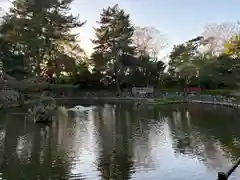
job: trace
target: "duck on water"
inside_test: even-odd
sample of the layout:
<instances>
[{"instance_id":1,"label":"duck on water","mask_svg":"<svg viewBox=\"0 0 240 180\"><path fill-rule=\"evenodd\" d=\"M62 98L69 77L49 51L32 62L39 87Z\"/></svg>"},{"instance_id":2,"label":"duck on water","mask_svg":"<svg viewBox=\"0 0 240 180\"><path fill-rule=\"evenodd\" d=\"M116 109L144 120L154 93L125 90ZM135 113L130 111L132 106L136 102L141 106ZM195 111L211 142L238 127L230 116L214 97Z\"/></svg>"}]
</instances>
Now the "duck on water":
<instances>
[{"instance_id":1,"label":"duck on water","mask_svg":"<svg viewBox=\"0 0 240 180\"><path fill-rule=\"evenodd\" d=\"M90 107L86 107L79 105L75 106L72 108L67 109L70 111L75 111L85 113L90 112L88 111L92 110L96 108L95 106Z\"/></svg>"}]
</instances>

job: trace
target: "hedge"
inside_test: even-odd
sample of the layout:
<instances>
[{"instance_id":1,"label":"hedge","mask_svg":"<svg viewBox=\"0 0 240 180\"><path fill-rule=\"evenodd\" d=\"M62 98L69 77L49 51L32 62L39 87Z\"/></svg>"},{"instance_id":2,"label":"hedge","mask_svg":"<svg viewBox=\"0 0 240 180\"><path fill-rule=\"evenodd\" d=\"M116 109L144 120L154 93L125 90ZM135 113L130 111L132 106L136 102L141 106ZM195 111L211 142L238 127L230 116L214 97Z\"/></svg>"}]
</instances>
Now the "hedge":
<instances>
[{"instance_id":1,"label":"hedge","mask_svg":"<svg viewBox=\"0 0 240 180\"><path fill-rule=\"evenodd\" d=\"M163 92L179 92L182 90L179 88L157 88L154 90L158 91Z\"/></svg>"},{"instance_id":2,"label":"hedge","mask_svg":"<svg viewBox=\"0 0 240 180\"><path fill-rule=\"evenodd\" d=\"M218 95L229 96L234 92L231 90L227 89L223 89L209 90L205 89L207 90L201 90L200 93L201 94L214 95ZM170 89L157 89L157 91L170 92L180 92L184 90L180 89L168 88Z\"/></svg>"},{"instance_id":3,"label":"hedge","mask_svg":"<svg viewBox=\"0 0 240 180\"><path fill-rule=\"evenodd\" d=\"M230 96L231 96L232 92L231 90L223 89L219 89L215 90L203 90L199 93L202 94L215 95Z\"/></svg>"}]
</instances>

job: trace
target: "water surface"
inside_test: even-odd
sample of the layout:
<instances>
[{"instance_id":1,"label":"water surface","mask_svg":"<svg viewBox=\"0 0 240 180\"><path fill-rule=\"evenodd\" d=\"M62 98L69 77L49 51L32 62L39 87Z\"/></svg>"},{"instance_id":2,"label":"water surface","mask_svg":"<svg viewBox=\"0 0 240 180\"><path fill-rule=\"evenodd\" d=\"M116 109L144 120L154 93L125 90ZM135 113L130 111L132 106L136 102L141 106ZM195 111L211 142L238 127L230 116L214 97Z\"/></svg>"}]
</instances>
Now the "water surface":
<instances>
[{"instance_id":1,"label":"water surface","mask_svg":"<svg viewBox=\"0 0 240 180\"><path fill-rule=\"evenodd\" d=\"M1 113L0 130L0 177L3 179L13 180L22 179L27 180L64 179L86 179L125 180L129 179L144 180L149 179L156 180L160 179L171 180L187 179L190 180L216 179L216 172L221 171L228 170L233 162L240 156L240 122L238 110L210 106L196 105L179 105L160 107L156 108L149 106L135 106L131 103L115 104L96 104L98 107L87 115L82 115L75 113L71 113L68 117L59 114L59 121L50 127L35 125L29 120L25 118L25 114L26 110L16 109ZM233 173L232 179L236 179L240 174L240 170Z\"/></svg>"}]
</instances>

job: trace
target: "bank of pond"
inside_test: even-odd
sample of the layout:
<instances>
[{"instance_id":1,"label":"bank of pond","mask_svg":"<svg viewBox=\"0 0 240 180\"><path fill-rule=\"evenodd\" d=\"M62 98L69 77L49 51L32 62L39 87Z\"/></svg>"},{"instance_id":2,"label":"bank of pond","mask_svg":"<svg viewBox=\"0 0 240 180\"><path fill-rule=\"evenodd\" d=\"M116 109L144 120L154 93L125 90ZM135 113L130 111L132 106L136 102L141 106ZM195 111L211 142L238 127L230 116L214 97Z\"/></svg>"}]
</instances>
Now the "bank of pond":
<instances>
[{"instance_id":1,"label":"bank of pond","mask_svg":"<svg viewBox=\"0 0 240 180\"><path fill-rule=\"evenodd\" d=\"M121 102L134 102L136 106L147 105L159 106L164 105L174 104L193 103L208 104L224 106L235 108L240 108L240 101L235 97L216 96L208 95L200 95L192 94L188 95L176 94L163 95L154 98L144 97L130 97L126 96L106 97L59 97L55 98L46 96L35 99L29 100L24 102L22 106L29 106L28 113L29 117L34 120L35 123L51 123L55 119L56 113L59 109L63 110L63 109L58 102L70 101L74 101L74 100L79 102L84 101L90 101L114 103ZM86 113L86 109L83 105L80 109L76 107L75 111L82 112ZM18 107L20 104L11 104L6 108L13 107ZM67 108L66 111L70 111ZM75 107L71 107L72 109ZM81 110L84 109L85 108L85 110Z\"/></svg>"}]
</instances>

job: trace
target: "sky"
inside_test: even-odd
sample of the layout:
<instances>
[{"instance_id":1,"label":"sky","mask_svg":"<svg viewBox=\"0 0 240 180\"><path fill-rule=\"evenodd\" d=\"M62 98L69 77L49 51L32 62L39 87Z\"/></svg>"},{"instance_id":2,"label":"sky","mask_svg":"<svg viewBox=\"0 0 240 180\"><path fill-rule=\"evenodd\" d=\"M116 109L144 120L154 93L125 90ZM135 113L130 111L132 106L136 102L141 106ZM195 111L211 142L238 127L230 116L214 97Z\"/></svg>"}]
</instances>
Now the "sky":
<instances>
[{"instance_id":1,"label":"sky","mask_svg":"<svg viewBox=\"0 0 240 180\"><path fill-rule=\"evenodd\" d=\"M152 26L158 28L160 32L168 37L169 45L166 51L170 51L173 44L178 44L195 37L202 33L205 25L211 23L234 22L240 20L240 1L238 0L187 0L97 0L93 1L87 0L76 0L72 5L72 13L80 15L80 19L88 22L81 29L77 30L80 34L81 44L84 49L89 53L91 52L92 46L90 39L94 37L94 32L93 27L97 27L96 21L99 20L102 9L115 4L118 3L120 7L130 14L130 17L133 24L139 26ZM0 0L0 7L6 10L9 6L9 2L6 0Z\"/></svg>"}]
</instances>

